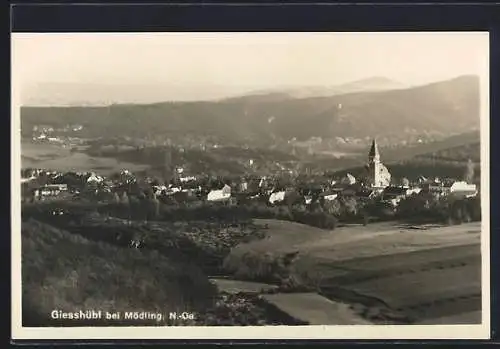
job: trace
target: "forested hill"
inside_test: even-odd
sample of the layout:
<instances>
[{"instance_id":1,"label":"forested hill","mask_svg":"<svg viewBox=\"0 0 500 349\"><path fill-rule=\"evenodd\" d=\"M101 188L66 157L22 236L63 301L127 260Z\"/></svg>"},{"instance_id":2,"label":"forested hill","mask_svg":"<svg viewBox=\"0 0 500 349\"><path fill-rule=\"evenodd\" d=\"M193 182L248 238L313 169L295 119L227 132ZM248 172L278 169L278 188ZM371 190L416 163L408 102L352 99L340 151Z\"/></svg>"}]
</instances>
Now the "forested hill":
<instances>
[{"instance_id":1,"label":"forested hill","mask_svg":"<svg viewBox=\"0 0 500 349\"><path fill-rule=\"evenodd\" d=\"M253 99L237 98L211 102L173 102L142 105L113 105L105 107L22 107L21 113L23 135L29 135L34 125L64 126L68 124L79 124L85 126L80 135L84 137L130 136L144 137L149 135L178 134L212 135L237 141L258 142L271 139L308 139L312 137L332 138L337 137L354 137L359 138L434 132L445 134L459 133L479 128L479 79L474 76L463 76L455 79L412 88L383 91L350 93L326 97L298 98L261 98Z\"/></svg>"}]
</instances>

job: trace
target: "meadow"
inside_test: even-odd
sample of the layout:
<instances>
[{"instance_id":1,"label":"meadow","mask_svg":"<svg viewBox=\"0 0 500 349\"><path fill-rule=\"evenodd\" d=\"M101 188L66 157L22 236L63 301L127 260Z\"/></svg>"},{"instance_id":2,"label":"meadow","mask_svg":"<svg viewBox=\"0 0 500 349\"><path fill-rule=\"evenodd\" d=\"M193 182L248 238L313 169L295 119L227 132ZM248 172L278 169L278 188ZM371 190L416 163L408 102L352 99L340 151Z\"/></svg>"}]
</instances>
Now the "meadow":
<instances>
[{"instance_id":1,"label":"meadow","mask_svg":"<svg viewBox=\"0 0 500 349\"><path fill-rule=\"evenodd\" d=\"M34 143L24 141L21 145L21 168L40 168L60 171L87 172L95 172L106 175L125 169L132 171L141 171L146 170L149 166L122 161L114 158L106 157L91 156L83 152L71 152L70 148L65 148L61 145L57 145L44 143Z\"/></svg>"}]
</instances>

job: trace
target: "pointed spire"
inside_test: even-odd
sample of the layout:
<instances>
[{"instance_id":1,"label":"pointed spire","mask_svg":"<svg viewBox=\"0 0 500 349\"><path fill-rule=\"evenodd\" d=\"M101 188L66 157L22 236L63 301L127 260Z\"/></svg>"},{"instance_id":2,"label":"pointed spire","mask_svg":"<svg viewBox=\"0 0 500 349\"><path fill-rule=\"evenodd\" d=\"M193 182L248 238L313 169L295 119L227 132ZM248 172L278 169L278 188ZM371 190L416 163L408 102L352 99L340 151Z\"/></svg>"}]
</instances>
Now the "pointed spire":
<instances>
[{"instance_id":1,"label":"pointed spire","mask_svg":"<svg viewBox=\"0 0 500 349\"><path fill-rule=\"evenodd\" d=\"M370 162L377 161L379 161L380 157L380 156L377 143L376 144L376 139L373 139L369 154L369 158Z\"/></svg>"}]
</instances>

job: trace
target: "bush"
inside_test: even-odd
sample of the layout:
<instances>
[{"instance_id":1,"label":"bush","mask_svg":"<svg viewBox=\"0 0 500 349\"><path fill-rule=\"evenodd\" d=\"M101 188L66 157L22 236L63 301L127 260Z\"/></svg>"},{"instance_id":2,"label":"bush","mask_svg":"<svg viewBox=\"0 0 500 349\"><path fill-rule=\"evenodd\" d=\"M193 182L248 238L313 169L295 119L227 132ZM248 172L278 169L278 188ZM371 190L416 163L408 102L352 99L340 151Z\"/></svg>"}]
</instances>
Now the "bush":
<instances>
[{"instance_id":1,"label":"bush","mask_svg":"<svg viewBox=\"0 0 500 349\"><path fill-rule=\"evenodd\" d=\"M288 268L285 264L282 255L277 255L270 253L262 253L254 251L249 251L238 257L228 256L224 261L223 267L228 272L233 273L236 278L247 280L271 283L280 283L289 278L290 274Z\"/></svg>"},{"instance_id":2,"label":"bush","mask_svg":"<svg viewBox=\"0 0 500 349\"><path fill-rule=\"evenodd\" d=\"M444 197L437 197L427 194L419 194L407 198L401 201L397 210L397 218L420 222L437 222L451 224L459 224L463 222L474 221L481 221L481 205L479 197L467 198L455 198L450 196Z\"/></svg>"}]
</instances>

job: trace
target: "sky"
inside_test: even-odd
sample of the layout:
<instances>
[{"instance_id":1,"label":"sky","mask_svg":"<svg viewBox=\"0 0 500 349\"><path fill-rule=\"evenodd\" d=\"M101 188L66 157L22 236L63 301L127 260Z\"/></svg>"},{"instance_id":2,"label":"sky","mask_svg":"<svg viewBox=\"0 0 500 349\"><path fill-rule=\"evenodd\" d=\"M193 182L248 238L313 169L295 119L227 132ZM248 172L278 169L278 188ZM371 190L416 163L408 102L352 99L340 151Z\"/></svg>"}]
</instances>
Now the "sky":
<instances>
[{"instance_id":1,"label":"sky","mask_svg":"<svg viewBox=\"0 0 500 349\"><path fill-rule=\"evenodd\" d=\"M407 85L418 85L468 74L487 76L488 52L488 35L484 33L463 32L449 33L409 33L74 33L12 34L12 79L20 92L22 104L35 104L46 99L95 103L99 98L114 102L148 102L153 99L174 100L190 100L219 98L255 90L304 86L332 86L374 76L386 77Z\"/></svg>"}]
</instances>

